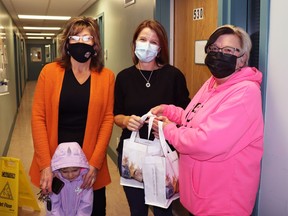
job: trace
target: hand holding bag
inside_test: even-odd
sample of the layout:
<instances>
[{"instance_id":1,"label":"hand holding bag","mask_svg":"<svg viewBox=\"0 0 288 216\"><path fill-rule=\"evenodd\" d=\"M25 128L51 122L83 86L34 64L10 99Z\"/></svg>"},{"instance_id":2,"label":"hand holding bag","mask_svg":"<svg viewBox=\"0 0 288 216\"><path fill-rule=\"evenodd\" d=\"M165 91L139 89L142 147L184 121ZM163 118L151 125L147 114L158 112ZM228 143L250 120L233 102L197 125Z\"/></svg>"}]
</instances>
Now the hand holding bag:
<instances>
[{"instance_id":1,"label":"hand holding bag","mask_svg":"<svg viewBox=\"0 0 288 216\"><path fill-rule=\"evenodd\" d=\"M178 155L176 151L172 151L165 139L163 131L163 124L160 120L158 123L159 131L159 138L163 154L164 155L154 155L146 156L143 163L143 174L144 182L145 200L145 204L156 206L164 208L168 208L172 202L174 200L179 198L179 189L178 180L179 174L178 159Z\"/></svg>"},{"instance_id":2,"label":"hand holding bag","mask_svg":"<svg viewBox=\"0 0 288 216\"><path fill-rule=\"evenodd\" d=\"M123 148L122 161L121 170L120 185L133 187L140 188L144 188L143 180L142 167L143 162L145 156L150 155L161 155L162 153L161 147L160 143L158 139L152 140L154 141L148 139L150 134L151 128L152 123L153 119L149 119L149 123L150 122L148 131L149 131L147 139L143 139L139 137L139 131L133 131L129 139L125 139L123 143ZM154 116L149 112L140 118L144 121L149 117Z\"/></svg>"}]
</instances>

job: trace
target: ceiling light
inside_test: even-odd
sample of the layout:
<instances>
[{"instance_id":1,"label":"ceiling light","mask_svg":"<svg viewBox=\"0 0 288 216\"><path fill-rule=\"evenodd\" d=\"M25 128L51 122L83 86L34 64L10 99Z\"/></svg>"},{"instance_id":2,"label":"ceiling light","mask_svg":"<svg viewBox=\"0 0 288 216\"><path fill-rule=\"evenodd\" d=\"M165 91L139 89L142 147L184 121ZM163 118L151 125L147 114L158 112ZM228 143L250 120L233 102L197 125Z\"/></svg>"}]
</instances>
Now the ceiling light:
<instances>
[{"instance_id":1,"label":"ceiling light","mask_svg":"<svg viewBox=\"0 0 288 216\"><path fill-rule=\"evenodd\" d=\"M44 37L27 37L27 39L44 39Z\"/></svg>"},{"instance_id":2,"label":"ceiling light","mask_svg":"<svg viewBox=\"0 0 288 216\"><path fill-rule=\"evenodd\" d=\"M68 20L72 17L68 16L50 16L34 15L18 15L18 18L23 19L34 19L49 20Z\"/></svg>"},{"instance_id":3,"label":"ceiling light","mask_svg":"<svg viewBox=\"0 0 288 216\"><path fill-rule=\"evenodd\" d=\"M59 30L62 28L58 27L34 27L24 26L23 29L36 30Z\"/></svg>"},{"instance_id":4,"label":"ceiling light","mask_svg":"<svg viewBox=\"0 0 288 216\"><path fill-rule=\"evenodd\" d=\"M26 33L26 35L38 35L41 36L39 35L48 36L53 36L56 34L54 33Z\"/></svg>"}]
</instances>

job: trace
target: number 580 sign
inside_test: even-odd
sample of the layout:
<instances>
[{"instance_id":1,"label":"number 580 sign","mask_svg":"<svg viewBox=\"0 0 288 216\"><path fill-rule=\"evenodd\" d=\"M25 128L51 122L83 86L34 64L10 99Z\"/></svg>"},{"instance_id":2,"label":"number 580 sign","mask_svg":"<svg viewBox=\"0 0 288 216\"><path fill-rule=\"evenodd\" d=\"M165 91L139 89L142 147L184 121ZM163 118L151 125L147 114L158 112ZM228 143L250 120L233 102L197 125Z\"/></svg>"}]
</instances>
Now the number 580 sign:
<instances>
[{"instance_id":1,"label":"number 580 sign","mask_svg":"<svg viewBox=\"0 0 288 216\"><path fill-rule=\"evenodd\" d=\"M193 10L193 20L199 20L203 19L204 15L204 9L202 8L197 8Z\"/></svg>"}]
</instances>

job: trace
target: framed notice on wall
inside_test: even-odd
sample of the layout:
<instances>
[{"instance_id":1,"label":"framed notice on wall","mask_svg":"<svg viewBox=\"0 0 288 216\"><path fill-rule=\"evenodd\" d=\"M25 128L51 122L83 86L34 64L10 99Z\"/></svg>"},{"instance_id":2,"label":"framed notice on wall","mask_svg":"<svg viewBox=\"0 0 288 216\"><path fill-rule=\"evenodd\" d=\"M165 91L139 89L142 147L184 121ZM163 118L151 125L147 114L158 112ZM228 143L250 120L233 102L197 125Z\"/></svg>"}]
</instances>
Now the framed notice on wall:
<instances>
[{"instance_id":1,"label":"framed notice on wall","mask_svg":"<svg viewBox=\"0 0 288 216\"><path fill-rule=\"evenodd\" d=\"M135 0L124 0L124 7L126 7L130 6L130 5L135 3L137 1Z\"/></svg>"},{"instance_id":2,"label":"framed notice on wall","mask_svg":"<svg viewBox=\"0 0 288 216\"><path fill-rule=\"evenodd\" d=\"M42 60L42 52L41 47L32 47L30 51L31 61L34 62L41 62Z\"/></svg>"},{"instance_id":3,"label":"framed notice on wall","mask_svg":"<svg viewBox=\"0 0 288 216\"><path fill-rule=\"evenodd\" d=\"M207 40L197 40L199 41L195 41L195 64L205 64L205 59L206 55L205 50L205 46L207 42Z\"/></svg>"},{"instance_id":4,"label":"framed notice on wall","mask_svg":"<svg viewBox=\"0 0 288 216\"><path fill-rule=\"evenodd\" d=\"M45 45L45 61L46 63L51 62L51 46L49 45Z\"/></svg>"},{"instance_id":5,"label":"framed notice on wall","mask_svg":"<svg viewBox=\"0 0 288 216\"><path fill-rule=\"evenodd\" d=\"M4 27L0 25L0 96L2 95L9 94L8 89L8 70L7 72L8 64L8 59L6 41L6 33Z\"/></svg>"}]
</instances>

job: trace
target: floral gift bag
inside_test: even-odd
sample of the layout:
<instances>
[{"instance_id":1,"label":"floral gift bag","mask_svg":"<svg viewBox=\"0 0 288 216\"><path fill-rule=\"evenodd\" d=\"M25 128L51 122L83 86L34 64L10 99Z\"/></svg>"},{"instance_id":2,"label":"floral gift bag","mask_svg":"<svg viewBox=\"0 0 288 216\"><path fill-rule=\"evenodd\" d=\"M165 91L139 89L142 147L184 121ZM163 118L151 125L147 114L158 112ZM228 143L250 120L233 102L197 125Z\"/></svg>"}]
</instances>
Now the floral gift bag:
<instances>
[{"instance_id":1,"label":"floral gift bag","mask_svg":"<svg viewBox=\"0 0 288 216\"><path fill-rule=\"evenodd\" d=\"M176 151L172 151L171 149L165 140L162 127L162 123L163 122L159 121L159 137L163 155L151 155L145 156L143 165L142 170L143 168L144 189L145 193L145 204L152 205L164 208L168 208L172 201L179 198L179 189L178 180L179 174L178 159L178 155Z\"/></svg>"},{"instance_id":2,"label":"floral gift bag","mask_svg":"<svg viewBox=\"0 0 288 216\"><path fill-rule=\"evenodd\" d=\"M134 130L129 138L124 140L123 147L122 162L121 171L120 184L126 186L134 187L139 188L144 188L143 180L143 176L142 169L144 158L149 155L163 155L159 139L150 140L148 139L143 139L139 137L139 132ZM151 129L153 119L153 115L149 112L140 118L144 121L149 117L149 131L148 137L149 137Z\"/></svg>"}]
</instances>

